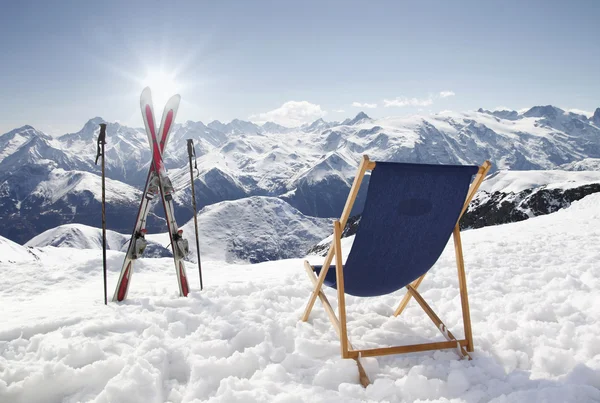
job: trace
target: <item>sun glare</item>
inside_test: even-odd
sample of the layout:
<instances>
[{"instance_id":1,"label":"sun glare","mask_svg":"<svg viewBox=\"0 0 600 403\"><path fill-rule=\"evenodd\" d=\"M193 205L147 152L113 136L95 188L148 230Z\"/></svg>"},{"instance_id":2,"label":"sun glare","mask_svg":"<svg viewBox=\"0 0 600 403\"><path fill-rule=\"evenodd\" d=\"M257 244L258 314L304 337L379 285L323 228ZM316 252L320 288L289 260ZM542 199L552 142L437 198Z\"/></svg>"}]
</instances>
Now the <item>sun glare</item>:
<instances>
[{"instance_id":1,"label":"sun glare","mask_svg":"<svg viewBox=\"0 0 600 403\"><path fill-rule=\"evenodd\" d=\"M151 88L153 101L155 109L160 110L165 105L167 100L173 95L177 94L181 89L174 76L161 71L150 71L143 80L143 85Z\"/></svg>"}]
</instances>

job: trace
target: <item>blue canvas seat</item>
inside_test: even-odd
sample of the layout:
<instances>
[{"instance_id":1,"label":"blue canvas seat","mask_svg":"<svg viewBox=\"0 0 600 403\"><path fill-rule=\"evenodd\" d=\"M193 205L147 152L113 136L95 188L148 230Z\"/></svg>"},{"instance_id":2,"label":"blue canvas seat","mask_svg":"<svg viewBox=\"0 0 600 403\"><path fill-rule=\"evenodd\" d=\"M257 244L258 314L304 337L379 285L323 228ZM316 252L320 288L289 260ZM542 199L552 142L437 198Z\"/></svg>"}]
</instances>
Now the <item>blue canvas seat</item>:
<instances>
[{"instance_id":1,"label":"blue canvas seat","mask_svg":"<svg viewBox=\"0 0 600 403\"><path fill-rule=\"evenodd\" d=\"M345 292L350 295L366 297L384 295L403 288L429 270L438 259L453 231L466 198L472 176L478 172L479 166L434 165L376 162L376 169L372 172L365 204L354 243L344 267ZM335 265L327 273L324 284L335 288ZM318 265L313 267L319 275L322 266Z\"/></svg>"},{"instance_id":2,"label":"blue canvas seat","mask_svg":"<svg viewBox=\"0 0 600 403\"><path fill-rule=\"evenodd\" d=\"M316 299L320 299L340 338L342 357L355 359L358 365L360 382L365 386L369 383L367 375L360 364L359 357L404 353L449 348L456 349L461 356L470 358L468 353L473 351L473 344L459 222L491 166L487 160L482 166L460 165L440 165L382 162L371 161L364 155L340 219L334 222L333 240L323 265L312 266L305 260L305 268L314 287L301 320L307 321ZM393 315L398 316L413 297L445 337L447 341L369 349L354 349L347 338L345 294L362 297L373 297L387 294L406 287L407 293ZM465 339L457 339L446 327L417 290L427 273L439 258L452 235L454 239ZM369 169L371 173L364 209L352 247L345 263L342 260L341 235L365 174ZM323 284L337 289L338 305L338 317L322 289Z\"/></svg>"}]
</instances>

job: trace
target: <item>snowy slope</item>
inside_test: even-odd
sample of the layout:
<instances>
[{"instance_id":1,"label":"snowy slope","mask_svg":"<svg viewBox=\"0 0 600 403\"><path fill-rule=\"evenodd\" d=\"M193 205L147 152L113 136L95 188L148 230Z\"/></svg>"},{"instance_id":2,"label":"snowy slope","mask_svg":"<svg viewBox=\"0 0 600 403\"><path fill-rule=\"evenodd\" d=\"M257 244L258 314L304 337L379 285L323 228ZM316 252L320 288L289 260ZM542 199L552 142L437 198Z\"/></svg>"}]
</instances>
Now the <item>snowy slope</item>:
<instances>
[{"instance_id":1,"label":"snowy slope","mask_svg":"<svg viewBox=\"0 0 600 403\"><path fill-rule=\"evenodd\" d=\"M477 228L485 226L524 220L536 216L552 213L569 206L573 201L579 200L590 194L600 192L600 171L498 171L486 179L480 187L461 223L465 227Z\"/></svg>"},{"instance_id":2,"label":"snowy slope","mask_svg":"<svg viewBox=\"0 0 600 403\"><path fill-rule=\"evenodd\" d=\"M303 256L311 245L325 236L331 229L330 220L304 216L279 198L253 197L229 202L222 202L204 209L198 213L199 236L202 259L236 262L253 262ZM32 247L54 246L63 248L102 249L102 229L80 224L66 224L47 230L28 241L25 245ZM169 244L170 240L167 233L147 234L148 245L143 257L158 257L171 256ZM107 230L107 246L108 250L126 251L130 236ZM183 226L184 236L189 242L191 251L187 258L193 262L197 261L194 226L192 219Z\"/></svg>"},{"instance_id":3,"label":"snowy slope","mask_svg":"<svg viewBox=\"0 0 600 403\"><path fill-rule=\"evenodd\" d=\"M198 292L196 279L189 298L178 298L172 259L141 259L127 303L102 305L101 251L41 248L44 259L35 263L0 264L0 304L6 308L0 330L0 402L29 403L56 401L137 402L249 401L334 402L383 401L394 402L432 401L449 402L600 402L600 302L596 292L600 288L599 253L600 195L591 195L556 213L522 222L464 232L463 237L475 347L472 361L460 361L452 350L362 359L373 384L364 390L359 384L355 362L340 358L338 339L318 301L308 323L298 322L311 289L299 259L240 266L211 261L204 263L205 291ZM402 290L387 296L372 298L347 297L350 339L359 347L440 340L440 333L413 301L399 319L391 315L403 294ZM458 337L463 336L453 246L451 242L419 289ZM109 251L109 291L115 286L123 253ZM335 291L325 290L335 305Z\"/></svg>"},{"instance_id":4,"label":"snowy slope","mask_svg":"<svg viewBox=\"0 0 600 403\"><path fill-rule=\"evenodd\" d=\"M567 164L561 166L560 168L564 170L581 171L600 171L600 158L585 158L585 159Z\"/></svg>"},{"instance_id":5,"label":"snowy slope","mask_svg":"<svg viewBox=\"0 0 600 403\"><path fill-rule=\"evenodd\" d=\"M461 221L461 229L467 229L502 224L524 220L541 215L549 214L568 207L575 201L579 200L591 194L600 192L600 171L547 171L543 170L527 171L512 171L504 170L495 172L484 180ZM331 243L331 235L310 247L309 253L325 257ZM349 218L343 231L343 238L355 234L359 227L360 215L356 215ZM363 185L361 192L365 190Z\"/></svg>"},{"instance_id":6,"label":"snowy slope","mask_svg":"<svg viewBox=\"0 0 600 403\"><path fill-rule=\"evenodd\" d=\"M72 195L78 196L88 192L95 201L101 201L102 191L102 186L101 177L87 172L71 171L67 171L60 169L56 169L49 173L48 179L39 183L36 188L30 194L43 200L43 205L48 205L53 204ZM117 204L126 204L138 201L141 197L141 192L133 187L116 180L106 179L105 188L106 188L105 195L107 201Z\"/></svg>"},{"instance_id":7,"label":"snowy slope","mask_svg":"<svg viewBox=\"0 0 600 403\"><path fill-rule=\"evenodd\" d=\"M23 127L15 129L0 136L0 163L8 156L14 154L14 153L33 139L37 137L41 137L47 140L51 140L51 137L37 130L30 126L23 126Z\"/></svg>"},{"instance_id":8,"label":"snowy slope","mask_svg":"<svg viewBox=\"0 0 600 403\"><path fill-rule=\"evenodd\" d=\"M58 247L63 247L81 249L102 249L102 230L100 229L80 224L66 224L61 226L48 230L36 236L27 242L24 246L39 247L49 246ZM107 249L114 250L120 250L122 245L126 240L125 236L107 229Z\"/></svg>"},{"instance_id":9,"label":"snowy slope","mask_svg":"<svg viewBox=\"0 0 600 403\"><path fill-rule=\"evenodd\" d=\"M206 207L198 213L198 223L201 255L201 259L216 260L231 262L257 262L303 256L311 245L328 234L331 229L331 220L305 216L279 198L255 196L238 200L222 202ZM182 226L184 237L189 240L190 249L189 260L197 262L197 255L195 241L194 223L193 219ZM148 238L165 245L169 244L168 233L148 236Z\"/></svg>"},{"instance_id":10,"label":"snowy slope","mask_svg":"<svg viewBox=\"0 0 600 403\"><path fill-rule=\"evenodd\" d=\"M35 253L31 251L31 249L18 244L10 240L0 236L0 263L30 262L36 260Z\"/></svg>"},{"instance_id":11,"label":"snowy slope","mask_svg":"<svg viewBox=\"0 0 600 403\"><path fill-rule=\"evenodd\" d=\"M488 177L481 185L479 189L484 192L490 193L494 192L515 193L521 192L525 190L537 188L542 186L551 189L567 189L600 182L600 171L578 171L574 172L556 171L500 171Z\"/></svg>"},{"instance_id":12,"label":"snowy slope","mask_svg":"<svg viewBox=\"0 0 600 403\"><path fill-rule=\"evenodd\" d=\"M0 216L0 234L23 243L44 231L65 223L79 223L95 226L101 226L101 177L92 173L59 168L41 167L34 172L23 170L12 176L22 178L19 183L11 186L5 183L0 186L0 206L5 214ZM108 227L123 232L128 232L137 214L141 191L119 181L106 178L106 219ZM161 229L165 222L151 213L147 224L150 230ZM0 172L0 180L4 176Z\"/></svg>"},{"instance_id":13,"label":"snowy slope","mask_svg":"<svg viewBox=\"0 0 600 403\"><path fill-rule=\"evenodd\" d=\"M87 164L84 170L100 174L100 165L95 164L97 149L97 140L100 130L99 123L107 123L105 152L106 156L106 172L108 177L136 186L142 186L146 176L144 174L147 169L151 154L146 135L144 129L134 128L129 128L118 123L110 123L99 117L88 120L80 131L63 135L58 138L59 147L83 159Z\"/></svg>"},{"instance_id":14,"label":"snowy slope","mask_svg":"<svg viewBox=\"0 0 600 403\"><path fill-rule=\"evenodd\" d=\"M33 247L42 247L49 246L63 248L90 249L102 249L102 229L80 224L66 224L48 230L36 236L27 242L24 246ZM130 239L130 235L121 234L107 229L107 249L126 252ZM172 256L172 252L164 246L150 240L144 252L144 257L165 257Z\"/></svg>"}]
</instances>

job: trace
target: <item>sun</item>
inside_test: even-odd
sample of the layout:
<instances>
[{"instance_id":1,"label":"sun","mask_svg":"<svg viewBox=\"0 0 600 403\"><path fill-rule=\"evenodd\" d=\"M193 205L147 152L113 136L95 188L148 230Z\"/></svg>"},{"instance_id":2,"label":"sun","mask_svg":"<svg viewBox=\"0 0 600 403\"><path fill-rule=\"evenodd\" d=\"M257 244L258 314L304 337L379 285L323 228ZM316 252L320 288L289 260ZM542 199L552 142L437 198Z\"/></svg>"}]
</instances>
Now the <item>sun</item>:
<instances>
[{"instance_id":1,"label":"sun","mask_svg":"<svg viewBox=\"0 0 600 403\"><path fill-rule=\"evenodd\" d=\"M155 108L162 108L170 97L176 94L181 90L181 86L177 82L174 75L166 73L163 71L149 71L146 76L142 81L143 87L150 87Z\"/></svg>"}]
</instances>

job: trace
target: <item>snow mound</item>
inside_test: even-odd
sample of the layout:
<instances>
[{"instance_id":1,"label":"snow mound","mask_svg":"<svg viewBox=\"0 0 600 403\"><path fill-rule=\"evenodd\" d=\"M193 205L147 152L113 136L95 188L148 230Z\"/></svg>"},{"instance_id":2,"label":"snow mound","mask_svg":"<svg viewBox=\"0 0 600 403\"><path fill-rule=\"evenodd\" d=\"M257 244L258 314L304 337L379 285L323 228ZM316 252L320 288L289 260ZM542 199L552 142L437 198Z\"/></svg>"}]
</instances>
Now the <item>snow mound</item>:
<instances>
[{"instance_id":1,"label":"snow mound","mask_svg":"<svg viewBox=\"0 0 600 403\"><path fill-rule=\"evenodd\" d=\"M34 237L25 244L26 246L39 247L51 246L56 247L65 247L81 249L102 249L102 231L101 229L81 224L66 224L46 231ZM107 230L107 249L114 250L120 250L127 238L123 235L111 230Z\"/></svg>"},{"instance_id":2,"label":"snow mound","mask_svg":"<svg viewBox=\"0 0 600 403\"><path fill-rule=\"evenodd\" d=\"M36 255L31 251L27 248L16 243L4 237L0 236L0 263L30 262L36 260Z\"/></svg>"},{"instance_id":3,"label":"snow mound","mask_svg":"<svg viewBox=\"0 0 600 403\"><path fill-rule=\"evenodd\" d=\"M25 245L31 247L44 247L48 246L64 248L89 249L102 249L102 229L81 224L66 224L46 231L29 240ZM107 249L126 252L129 244L130 235L125 235L111 230L107 230ZM148 239L148 244L144 253L144 257L159 257L172 256L172 254L168 249L154 241Z\"/></svg>"},{"instance_id":4,"label":"snow mound","mask_svg":"<svg viewBox=\"0 0 600 403\"><path fill-rule=\"evenodd\" d=\"M331 229L330 220L306 216L279 198L257 196L237 200L222 202L206 207L198 213L198 223L202 255L211 259L231 262L238 261L248 261L253 262L303 256L310 246L328 234ZM192 239L194 232L194 221L190 220L183 228L186 235ZM196 244L190 240L190 259L196 260Z\"/></svg>"}]
</instances>

